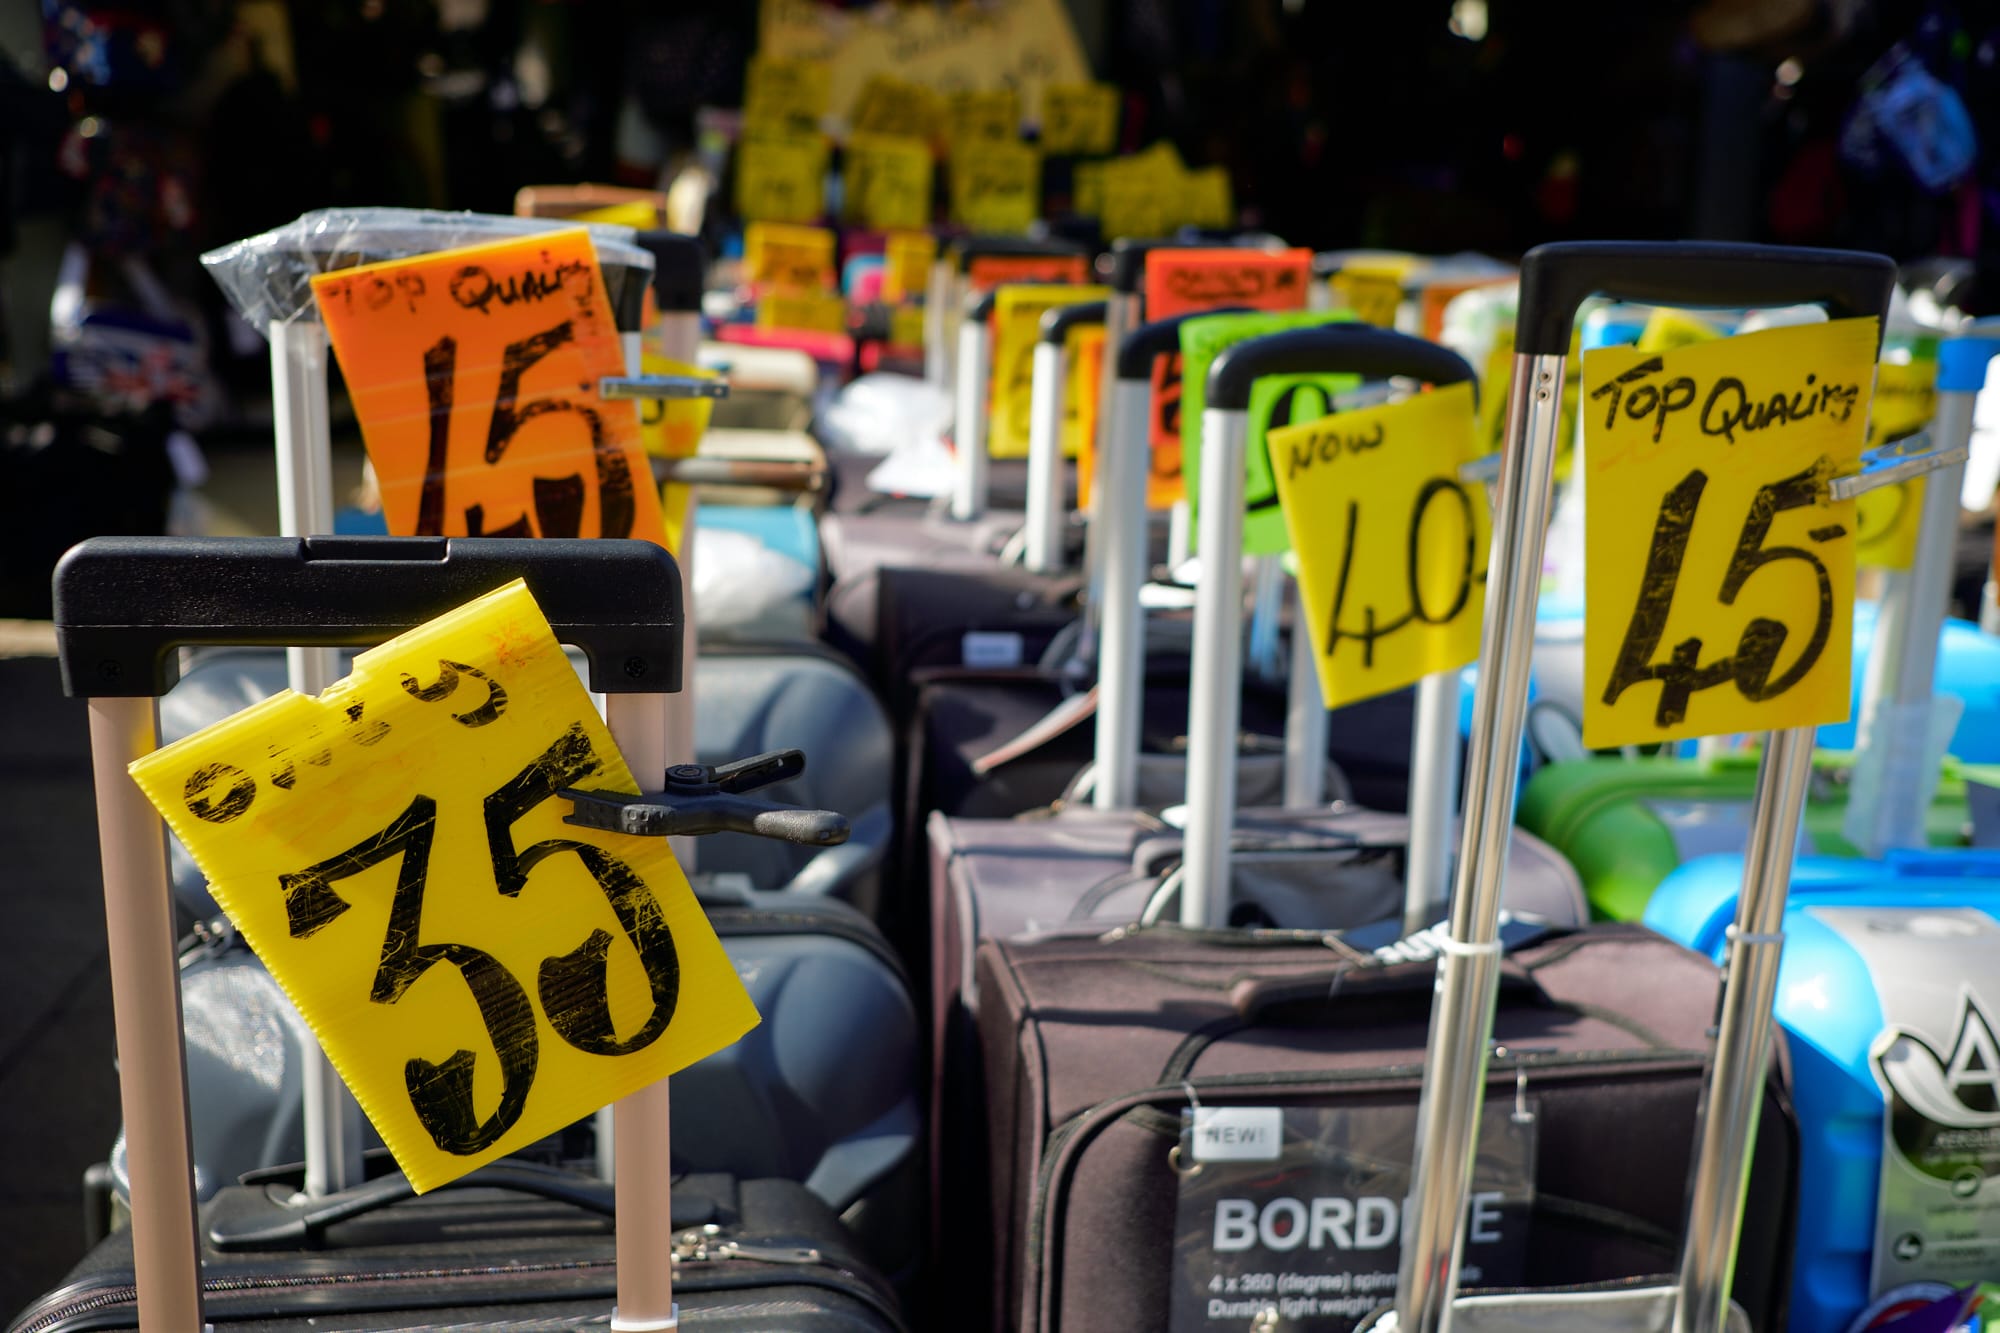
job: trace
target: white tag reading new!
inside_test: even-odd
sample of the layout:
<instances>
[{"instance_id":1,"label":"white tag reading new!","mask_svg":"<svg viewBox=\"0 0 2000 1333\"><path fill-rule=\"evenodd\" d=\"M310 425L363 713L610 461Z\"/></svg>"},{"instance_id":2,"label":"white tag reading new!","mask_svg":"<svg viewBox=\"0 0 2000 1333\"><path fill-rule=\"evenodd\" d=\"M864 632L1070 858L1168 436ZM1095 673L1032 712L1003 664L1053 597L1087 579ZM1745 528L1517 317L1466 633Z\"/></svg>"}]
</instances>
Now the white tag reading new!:
<instances>
[{"instance_id":1,"label":"white tag reading new!","mask_svg":"<svg viewBox=\"0 0 2000 1333\"><path fill-rule=\"evenodd\" d=\"M1196 1163L1223 1161L1273 1161L1281 1157L1284 1128L1283 1109L1276 1107L1195 1107L1193 1111L1192 1156Z\"/></svg>"}]
</instances>

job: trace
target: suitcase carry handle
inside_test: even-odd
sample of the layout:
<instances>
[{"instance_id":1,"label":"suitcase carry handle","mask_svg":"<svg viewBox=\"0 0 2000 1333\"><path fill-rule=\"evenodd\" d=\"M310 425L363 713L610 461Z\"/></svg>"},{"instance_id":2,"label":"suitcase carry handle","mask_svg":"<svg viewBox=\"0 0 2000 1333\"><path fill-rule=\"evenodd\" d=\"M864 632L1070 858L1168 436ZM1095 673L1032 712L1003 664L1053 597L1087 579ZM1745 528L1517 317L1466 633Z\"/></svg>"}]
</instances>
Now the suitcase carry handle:
<instances>
[{"instance_id":1,"label":"suitcase carry handle","mask_svg":"<svg viewBox=\"0 0 2000 1333\"><path fill-rule=\"evenodd\" d=\"M1217 411L1246 411L1255 379L1270 375L1316 373L1356 373L1367 379L1410 378L1440 386L1477 381L1472 367L1462 356L1434 342L1360 323L1335 323L1278 333L1240 343L1223 351L1209 368L1206 406Z\"/></svg>"},{"instance_id":2,"label":"suitcase carry handle","mask_svg":"<svg viewBox=\"0 0 2000 1333\"><path fill-rule=\"evenodd\" d=\"M1153 365L1158 356L1180 350L1180 328L1185 321L1217 315L1252 313L1247 307L1226 306L1213 309L1193 311L1143 324L1127 333L1116 350L1116 375L1119 380L1144 382L1149 379ZM1142 431L1138 438L1145 439Z\"/></svg>"},{"instance_id":3,"label":"suitcase carry handle","mask_svg":"<svg viewBox=\"0 0 2000 1333\"><path fill-rule=\"evenodd\" d=\"M91 538L65 554L54 575L55 620L64 686L73 697L142 697L163 695L179 677L173 648L197 644L370 647L518 577L524 578L559 640L584 650L591 689L605 694L677 691L681 682L682 591L678 567L665 548L641 540L385 537L284 538Z\"/></svg>"},{"instance_id":4,"label":"suitcase carry handle","mask_svg":"<svg viewBox=\"0 0 2000 1333\"><path fill-rule=\"evenodd\" d=\"M1516 343L1516 355L1567 356L1575 310L1591 294L1655 305L1714 306L1825 304L1835 317L1887 316L1896 275L1895 264L1885 256L1865 252L1699 241L1583 241L1546 244L1530 250L1521 261Z\"/></svg>"},{"instance_id":5,"label":"suitcase carry handle","mask_svg":"<svg viewBox=\"0 0 2000 1333\"><path fill-rule=\"evenodd\" d=\"M1244 1025L1272 1024L1290 1019L1334 1016L1342 1003L1352 998L1406 995L1422 999L1428 1013L1428 999L1435 987L1435 960L1395 964L1359 963L1312 975L1271 978L1250 978L1237 982L1229 992L1230 1005ZM1553 1004L1534 976L1517 964L1503 963L1500 970L1502 992L1530 998L1533 1002Z\"/></svg>"}]
</instances>

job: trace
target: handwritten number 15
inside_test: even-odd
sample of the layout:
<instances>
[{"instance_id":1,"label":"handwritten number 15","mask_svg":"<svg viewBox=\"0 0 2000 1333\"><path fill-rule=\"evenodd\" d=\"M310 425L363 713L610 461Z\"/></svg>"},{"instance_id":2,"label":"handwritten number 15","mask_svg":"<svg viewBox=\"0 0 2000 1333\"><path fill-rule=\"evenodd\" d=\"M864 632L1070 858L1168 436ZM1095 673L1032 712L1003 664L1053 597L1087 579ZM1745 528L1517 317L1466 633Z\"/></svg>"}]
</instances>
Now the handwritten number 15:
<instances>
[{"instance_id":1,"label":"handwritten number 15","mask_svg":"<svg viewBox=\"0 0 2000 1333\"><path fill-rule=\"evenodd\" d=\"M1694 469L1662 499L1637 600L1602 700L1612 706L1630 687L1656 679L1663 685L1654 720L1662 729L1684 722L1692 694L1730 682L1753 703L1776 698L1797 685L1815 667L1827 644L1833 622L1833 591L1827 567L1803 546L1764 546L1776 513L1817 504L1824 487L1825 459L1813 467L1763 487L1754 496L1718 592L1720 605L1733 605L1751 575L1768 565L1800 561L1813 571L1817 593L1813 628L1798 661L1774 679L1771 674L1790 633L1784 624L1766 617L1754 617L1743 631L1734 653L1703 666L1698 663L1704 640L1692 636L1677 644L1665 661L1654 661L1675 597L1691 530L1709 477ZM1846 535L1845 527L1832 524L1811 529L1810 539L1818 544Z\"/></svg>"},{"instance_id":2,"label":"handwritten number 15","mask_svg":"<svg viewBox=\"0 0 2000 1333\"><path fill-rule=\"evenodd\" d=\"M537 416L562 412L578 414L589 431L603 536L629 537L636 515L634 480L624 454L606 441L602 416L592 407L564 398L540 398L520 407L521 380L533 365L575 338L573 321L566 321L506 346L483 455L487 464L499 463L520 429ZM458 342L447 334L423 352L429 419L427 459L418 508L417 535L444 535L446 483L450 452L450 425L455 395ZM488 528L482 504L468 505L464 512L468 535L574 537L581 534L585 497L585 479L575 473L560 478L532 478L535 523L522 514L503 526Z\"/></svg>"}]
</instances>

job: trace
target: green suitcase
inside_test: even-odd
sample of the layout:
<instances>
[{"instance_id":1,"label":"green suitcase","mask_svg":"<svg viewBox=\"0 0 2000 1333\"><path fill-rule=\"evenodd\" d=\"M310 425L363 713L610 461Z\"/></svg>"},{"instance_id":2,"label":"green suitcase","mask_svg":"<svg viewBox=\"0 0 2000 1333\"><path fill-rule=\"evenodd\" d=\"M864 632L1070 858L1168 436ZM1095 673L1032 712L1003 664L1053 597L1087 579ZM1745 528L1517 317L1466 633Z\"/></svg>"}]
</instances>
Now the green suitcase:
<instances>
[{"instance_id":1,"label":"green suitcase","mask_svg":"<svg viewBox=\"0 0 2000 1333\"><path fill-rule=\"evenodd\" d=\"M1757 767L1755 753L1735 753L1713 759L1591 757L1547 764L1532 776L1518 800L1517 824L1559 850L1579 871L1595 917L1626 921L1639 920L1654 889L1679 864L1699 854L1742 850L1748 827ZM1806 805L1804 839L1812 853L1850 857L1860 854L1842 833L1853 755L1841 752L1822 752L1815 757L1815 780ZM1964 846L1967 841L1966 779L2000 785L2000 765L1970 765L1948 758L1926 822L1931 846Z\"/></svg>"}]
</instances>

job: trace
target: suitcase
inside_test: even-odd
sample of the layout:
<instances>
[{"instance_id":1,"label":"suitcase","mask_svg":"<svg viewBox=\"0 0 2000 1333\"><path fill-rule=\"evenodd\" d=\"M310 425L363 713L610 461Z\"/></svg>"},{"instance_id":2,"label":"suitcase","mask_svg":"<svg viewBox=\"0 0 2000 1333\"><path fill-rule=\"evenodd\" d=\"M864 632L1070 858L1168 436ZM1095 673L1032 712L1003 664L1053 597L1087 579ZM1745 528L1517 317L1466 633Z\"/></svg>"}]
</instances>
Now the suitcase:
<instances>
[{"instance_id":1,"label":"suitcase","mask_svg":"<svg viewBox=\"0 0 2000 1333\"><path fill-rule=\"evenodd\" d=\"M1182 1109L1263 1106L1397 1107L1406 1121L1423 1077L1424 1028L1436 969L1420 961L1391 965L1334 937L1301 932L1218 932L1168 925L1101 938L1053 936L986 940L977 955L991 1216L976 1215L965 1190L952 1195L952 1218L965 1228L985 1223L992 1238L994 1329L1168 1328L1177 1229L1172 1151L1181 1144ZM1670 1264L1680 1217L1691 1133L1715 1007L1717 972L1705 959L1633 926L1596 926L1514 950L1493 1035L1512 1054L1494 1057L1491 1086L1496 1101L1521 1088L1541 1117L1524 1278L1536 1285L1629 1279ZM1782 1087L1774 1080L1767 1096L1739 1291L1754 1309L1782 1308L1797 1150ZM1660 1147L1634 1160L1632 1134ZM1318 1329L1352 1327L1350 1320L1304 1324Z\"/></svg>"},{"instance_id":2,"label":"suitcase","mask_svg":"<svg viewBox=\"0 0 2000 1333\"><path fill-rule=\"evenodd\" d=\"M70 552L56 574L56 624L66 690L88 700L91 716L132 1211L130 1235L106 1241L109 1272L129 1253L136 1278L84 1297L90 1307L138 1303L147 1330L193 1329L203 1325L186 1074L162 823L123 769L157 745L154 699L172 684L174 646L251 638L354 646L380 640L516 577L525 577L558 634L586 652L592 686L607 693L615 734L640 772L656 764L663 736L653 710L633 705L642 689L674 686L681 675L678 573L662 548L643 542L321 538L313 539L96 539ZM615 1292L627 1328L666 1316L672 1235L654 1191L669 1178L663 1083L621 1102L619 1116L629 1132L617 1154L619 1246L627 1255ZM331 1284L311 1281L296 1254L248 1280L220 1263L209 1282L221 1306L270 1277L320 1321L406 1301L409 1256L362 1247L351 1260L331 1256ZM409 1191L396 1177L315 1198L286 1189L225 1190L203 1210L203 1230L243 1237L272 1229L286 1248L313 1237L325 1220L377 1211L383 1194ZM449 1226L446 1246L429 1254L448 1273L463 1269L491 1277L538 1246L539 1223L502 1207L481 1227ZM570 1260L557 1257L505 1278L506 1289L571 1323L609 1313L601 1298L569 1289ZM602 1186L565 1172L556 1187L566 1195ZM395 1232L418 1202L381 1213L386 1228ZM412 1319L428 1321L423 1302L439 1303L418 1280ZM483 1291L472 1321L491 1319ZM228 1221L240 1205L253 1215L246 1224Z\"/></svg>"},{"instance_id":3,"label":"suitcase","mask_svg":"<svg viewBox=\"0 0 2000 1333\"><path fill-rule=\"evenodd\" d=\"M1769 733L1764 746L1743 895L1731 940L1698 1119L1677 1276L1616 1289L1548 1290L1459 1298L1494 1012L1492 1001L1502 970L1500 864L1490 834L1512 823L1515 787L1506 774L1525 727L1527 674L1553 479L1564 368L1576 306L1594 292L1682 305L1823 302L1841 316L1884 316L1893 285L1894 265L1879 255L1710 243L1586 242L1542 246L1523 258L1513 386L1507 407L1495 550L1488 572L1487 624L1452 920L1442 939L1395 1299L1365 1327L1427 1333L1444 1326L1481 1333L1501 1329L1774 1330L1783 1326L1783 1278L1771 1282L1780 1297L1767 1305L1743 1288L1744 1278L1766 1263L1781 1271L1790 1247L1765 1256L1749 1218L1768 1200L1750 1179L1770 1162L1768 1118L1775 993L1785 894L1810 770L1813 731L1805 726ZM1651 988L1649 969L1625 977L1626 993Z\"/></svg>"},{"instance_id":4,"label":"suitcase","mask_svg":"<svg viewBox=\"0 0 2000 1333\"><path fill-rule=\"evenodd\" d=\"M225 1190L206 1208L202 1247L203 1301L211 1329L293 1333L333 1327L349 1330L559 1330L606 1326L617 1288L610 1190L572 1175L515 1164L476 1171L466 1185L414 1200L391 1192L335 1220L296 1227L297 1234L252 1247L218 1245L211 1231L237 1217L255 1218L273 1194L297 1188L300 1178L276 1172ZM675 1298L682 1327L726 1333L856 1333L905 1329L893 1293L869 1267L828 1207L795 1182L708 1176L678 1177L673 1194ZM93 1250L60 1287L18 1314L10 1333L73 1333L140 1328L131 1232L120 1231Z\"/></svg>"},{"instance_id":5,"label":"suitcase","mask_svg":"<svg viewBox=\"0 0 2000 1333\"><path fill-rule=\"evenodd\" d=\"M1881 860L1804 857L1792 870L1783 927L1787 943L1777 978L1777 1016L1800 1053L1797 1088L1802 1143L1801 1228L1792 1306L1796 1333L1844 1333L1873 1301L1909 1296L1916 1284L1983 1282L2000 1262L1988 1178L1996 1123L1994 1023L2000 1016L1993 964L2000 933L2000 858L1991 849L1925 850L1920 793L1886 775L1871 832L1889 847ZM1925 706L1949 592L1964 464L1960 461L1929 476L1913 569L1889 590L1883 618L1899 628L1882 707ZM1693 859L1668 876L1645 909L1647 925L1706 954L1723 954L1745 881L1742 856L1718 855ZM1864 725L1863 765L1879 764L1885 775L1904 772L1924 761L1921 736L1910 745L1909 726L1882 725L1885 714ZM1970 425L1970 400L1985 369L1981 355L1976 374L1957 378L1946 361L1936 432L1945 445L1963 445Z\"/></svg>"}]
</instances>

